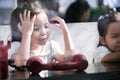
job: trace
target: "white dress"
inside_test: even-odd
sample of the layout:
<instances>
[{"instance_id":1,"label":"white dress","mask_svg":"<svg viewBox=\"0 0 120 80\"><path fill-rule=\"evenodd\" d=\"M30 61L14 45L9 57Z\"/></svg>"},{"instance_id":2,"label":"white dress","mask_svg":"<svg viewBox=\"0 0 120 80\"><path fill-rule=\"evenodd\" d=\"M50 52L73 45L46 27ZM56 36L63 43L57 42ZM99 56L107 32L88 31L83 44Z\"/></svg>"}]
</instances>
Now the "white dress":
<instances>
[{"instance_id":1,"label":"white dress","mask_svg":"<svg viewBox=\"0 0 120 80\"><path fill-rule=\"evenodd\" d=\"M96 63L101 62L102 58L106 55L112 52L108 49L108 48L104 46L101 46L97 48L95 52L95 54L93 58L93 62Z\"/></svg>"},{"instance_id":2,"label":"white dress","mask_svg":"<svg viewBox=\"0 0 120 80\"><path fill-rule=\"evenodd\" d=\"M30 53L30 57L37 56L38 57L45 63L51 62L55 61L54 54L58 53L56 52L61 52L62 54L62 51L59 45L56 41L50 40L52 41L47 42L43 50L40 54L38 53ZM18 49L20 45L20 42L12 42L11 45L11 47L8 51L8 58L10 59L13 54L17 53ZM42 71L40 73L41 78L42 77L47 77L51 75L51 71L50 73L46 70Z\"/></svg>"}]
</instances>

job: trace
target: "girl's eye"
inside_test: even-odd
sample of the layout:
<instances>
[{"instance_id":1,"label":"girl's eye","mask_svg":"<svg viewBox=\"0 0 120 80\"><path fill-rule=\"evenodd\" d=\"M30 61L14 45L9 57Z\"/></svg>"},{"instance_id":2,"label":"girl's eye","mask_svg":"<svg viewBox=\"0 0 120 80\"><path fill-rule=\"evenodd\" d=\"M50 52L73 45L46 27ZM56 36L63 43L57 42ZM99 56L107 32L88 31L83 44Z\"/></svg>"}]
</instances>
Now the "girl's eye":
<instances>
[{"instance_id":1,"label":"girl's eye","mask_svg":"<svg viewBox=\"0 0 120 80\"><path fill-rule=\"evenodd\" d=\"M34 31L38 31L40 29L38 28L34 28Z\"/></svg>"},{"instance_id":2,"label":"girl's eye","mask_svg":"<svg viewBox=\"0 0 120 80\"><path fill-rule=\"evenodd\" d=\"M45 26L45 28L48 28L50 26Z\"/></svg>"},{"instance_id":3,"label":"girl's eye","mask_svg":"<svg viewBox=\"0 0 120 80\"><path fill-rule=\"evenodd\" d=\"M49 28L50 24L49 23L45 23L44 26L45 28Z\"/></svg>"},{"instance_id":4,"label":"girl's eye","mask_svg":"<svg viewBox=\"0 0 120 80\"><path fill-rule=\"evenodd\" d=\"M110 37L114 38L117 38L119 36L115 35Z\"/></svg>"}]
</instances>

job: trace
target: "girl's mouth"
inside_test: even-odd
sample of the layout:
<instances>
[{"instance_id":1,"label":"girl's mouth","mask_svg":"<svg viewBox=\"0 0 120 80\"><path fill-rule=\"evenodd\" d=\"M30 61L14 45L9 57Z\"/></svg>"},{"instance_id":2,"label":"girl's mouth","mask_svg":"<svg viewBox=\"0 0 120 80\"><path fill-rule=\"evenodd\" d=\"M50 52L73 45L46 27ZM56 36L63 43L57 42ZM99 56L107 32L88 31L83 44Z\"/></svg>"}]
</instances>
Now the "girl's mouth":
<instances>
[{"instance_id":1,"label":"girl's mouth","mask_svg":"<svg viewBox=\"0 0 120 80\"><path fill-rule=\"evenodd\" d=\"M41 38L40 41L46 41L48 39L46 38Z\"/></svg>"},{"instance_id":2,"label":"girl's mouth","mask_svg":"<svg viewBox=\"0 0 120 80\"><path fill-rule=\"evenodd\" d=\"M44 40L47 39L47 36L42 36L41 35L40 40Z\"/></svg>"}]
</instances>

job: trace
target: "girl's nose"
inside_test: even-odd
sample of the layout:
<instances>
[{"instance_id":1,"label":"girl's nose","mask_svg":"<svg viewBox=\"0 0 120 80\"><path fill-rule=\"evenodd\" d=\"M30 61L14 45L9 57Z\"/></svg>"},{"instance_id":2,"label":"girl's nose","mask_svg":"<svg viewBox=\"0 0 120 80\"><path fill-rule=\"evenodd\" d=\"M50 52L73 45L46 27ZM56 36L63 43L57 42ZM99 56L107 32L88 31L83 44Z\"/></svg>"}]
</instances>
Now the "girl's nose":
<instances>
[{"instance_id":1,"label":"girl's nose","mask_svg":"<svg viewBox=\"0 0 120 80\"><path fill-rule=\"evenodd\" d=\"M40 32L40 35L43 36L47 33L46 32L45 28L42 28Z\"/></svg>"},{"instance_id":2,"label":"girl's nose","mask_svg":"<svg viewBox=\"0 0 120 80\"><path fill-rule=\"evenodd\" d=\"M120 43L120 38L119 36L118 43Z\"/></svg>"}]
</instances>

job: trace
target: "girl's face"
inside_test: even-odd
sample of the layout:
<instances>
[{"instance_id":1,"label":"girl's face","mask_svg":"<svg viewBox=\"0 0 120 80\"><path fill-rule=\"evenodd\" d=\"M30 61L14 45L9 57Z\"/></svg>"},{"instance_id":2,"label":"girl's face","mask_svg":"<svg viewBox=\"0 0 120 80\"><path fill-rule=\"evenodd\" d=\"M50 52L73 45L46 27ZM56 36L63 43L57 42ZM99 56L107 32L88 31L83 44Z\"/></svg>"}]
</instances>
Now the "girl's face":
<instances>
[{"instance_id":1,"label":"girl's face","mask_svg":"<svg viewBox=\"0 0 120 80\"><path fill-rule=\"evenodd\" d=\"M116 23L111 23L109 26L108 31L107 29L107 33L105 37L105 44L110 50L114 52L119 51L120 51L120 22L114 22Z\"/></svg>"},{"instance_id":2,"label":"girl's face","mask_svg":"<svg viewBox=\"0 0 120 80\"><path fill-rule=\"evenodd\" d=\"M88 8L88 10L84 12L84 21L88 21L90 16L90 10Z\"/></svg>"},{"instance_id":3,"label":"girl's face","mask_svg":"<svg viewBox=\"0 0 120 80\"><path fill-rule=\"evenodd\" d=\"M48 17L46 14L46 13L43 12L43 13L38 14L36 17L35 24L34 25L34 29L32 34L31 41L32 44L45 45L50 35L50 27Z\"/></svg>"}]
</instances>

